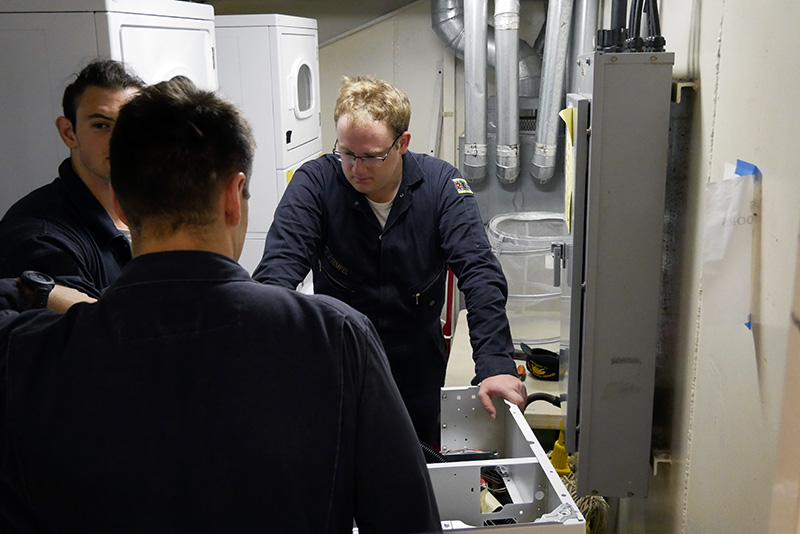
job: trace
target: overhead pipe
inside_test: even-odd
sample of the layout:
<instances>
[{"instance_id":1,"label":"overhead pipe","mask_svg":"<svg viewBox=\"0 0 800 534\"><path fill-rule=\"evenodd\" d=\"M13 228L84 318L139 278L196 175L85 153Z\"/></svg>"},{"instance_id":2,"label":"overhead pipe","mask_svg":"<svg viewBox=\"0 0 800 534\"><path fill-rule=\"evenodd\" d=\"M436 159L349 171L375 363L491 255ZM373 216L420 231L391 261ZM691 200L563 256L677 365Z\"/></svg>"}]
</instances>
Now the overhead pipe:
<instances>
[{"instance_id":1,"label":"overhead pipe","mask_svg":"<svg viewBox=\"0 0 800 534\"><path fill-rule=\"evenodd\" d=\"M432 28L441 41L460 59L465 59L465 29L463 0L432 0L431 9ZM541 69L541 55L524 40L518 40L519 75L519 95L523 97L537 97L539 92ZM494 69L496 65L496 56L495 31L490 26L487 30L487 64Z\"/></svg>"},{"instance_id":2,"label":"overhead pipe","mask_svg":"<svg viewBox=\"0 0 800 534\"><path fill-rule=\"evenodd\" d=\"M518 69L519 9L519 0L495 0L494 23L497 55L496 64L497 112L496 147L496 176L501 183L508 184L514 183L519 175L519 73Z\"/></svg>"},{"instance_id":3,"label":"overhead pipe","mask_svg":"<svg viewBox=\"0 0 800 534\"><path fill-rule=\"evenodd\" d=\"M599 0L575 0L573 11L573 30L570 53L566 64L572 67L566 72L569 77L566 92L575 92L578 88L578 82L581 78L581 67L577 61L578 57L592 52L595 48L594 43L596 37L599 45L603 35L598 33ZM622 10L621 29L616 30L617 38L620 48L624 42L625 6ZM612 9L612 28L615 20L619 21L617 4L624 4L626 0L615 0Z\"/></svg>"},{"instance_id":4,"label":"overhead pipe","mask_svg":"<svg viewBox=\"0 0 800 534\"><path fill-rule=\"evenodd\" d=\"M541 31L533 46L529 45L524 39L519 39L518 54L519 76L519 97L531 97L536 98L539 94L540 82L542 70L542 57L543 47L537 51L536 47L543 39L545 33Z\"/></svg>"},{"instance_id":5,"label":"overhead pipe","mask_svg":"<svg viewBox=\"0 0 800 534\"><path fill-rule=\"evenodd\" d=\"M546 28L544 56L543 60L539 107L537 119L536 137L532 162L531 174L541 182L545 182L552 178L555 173L559 112L561 108L565 77L566 61L574 0L551 0L548 5Z\"/></svg>"},{"instance_id":6,"label":"overhead pipe","mask_svg":"<svg viewBox=\"0 0 800 534\"><path fill-rule=\"evenodd\" d=\"M487 163L487 73L488 10L486 0L464 0L465 51L465 107L468 111L465 115L464 178L470 182L479 183L485 179Z\"/></svg>"}]
</instances>

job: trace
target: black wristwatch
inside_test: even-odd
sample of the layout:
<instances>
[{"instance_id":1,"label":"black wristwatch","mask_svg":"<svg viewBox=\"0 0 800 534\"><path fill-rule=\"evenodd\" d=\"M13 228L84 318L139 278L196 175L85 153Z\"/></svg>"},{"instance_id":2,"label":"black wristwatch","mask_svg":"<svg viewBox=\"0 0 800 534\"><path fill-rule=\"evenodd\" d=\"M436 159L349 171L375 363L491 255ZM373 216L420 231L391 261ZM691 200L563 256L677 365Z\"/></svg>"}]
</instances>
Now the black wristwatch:
<instances>
[{"instance_id":1,"label":"black wristwatch","mask_svg":"<svg viewBox=\"0 0 800 534\"><path fill-rule=\"evenodd\" d=\"M24 271L20 277L21 282L28 288L33 291L32 309L43 308L47 307L49 296L55 285L53 278L43 273L28 270L30 271Z\"/></svg>"}]
</instances>

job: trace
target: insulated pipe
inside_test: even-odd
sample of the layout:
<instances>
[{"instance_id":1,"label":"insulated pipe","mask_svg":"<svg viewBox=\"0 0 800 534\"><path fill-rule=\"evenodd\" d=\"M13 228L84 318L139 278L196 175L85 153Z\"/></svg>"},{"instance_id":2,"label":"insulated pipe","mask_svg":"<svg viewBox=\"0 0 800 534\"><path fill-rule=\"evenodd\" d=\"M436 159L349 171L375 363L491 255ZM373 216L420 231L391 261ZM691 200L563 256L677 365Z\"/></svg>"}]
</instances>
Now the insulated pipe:
<instances>
[{"instance_id":1,"label":"insulated pipe","mask_svg":"<svg viewBox=\"0 0 800 534\"><path fill-rule=\"evenodd\" d=\"M508 184L514 183L519 175L519 75L518 66L519 0L495 0L494 25L495 29L497 57L496 64L497 113L496 153L496 176L501 183Z\"/></svg>"},{"instance_id":2,"label":"insulated pipe","mask_svg":"<svg viewBox=\"0 0 800 534\"><path fill-rule=\"evenodd\" d=\"M540 91L540 103L537 119L536 138L531 173L536 178L542 182L548 181L555 173L559 113L562 101L566 64L566 60L573 6L573 0L551 0L548 5L545 44Z\"/></svg>"},{"instance_id":3,"label":"insulated pipe","mask_svg":"<svg viewBox=\"0 0 800 534\"><path fill-rule=\"evenodd\" d=\"M432 28L441 41L459 58L465 59L465 38L464 15L461 0L432 0L431 8ZM537 97L540 85L541 63L540 55L524 40L519 40L518 44L519 52L520 85L519 92L520 96L531 97ZM489 66L496 67L496 47L494 30L490 27L487 32L487 60Z\"/></svg>"},{"instance_id":4,"label":"insulated pipe","mask_svg":"<svg viewBox=\"0 0 800 534\"><path fill-rule=\"evenodd\" d=\"M464 177L469 182L479 183L485 179L487 163L487 45L488 31L487 27L488 13L486 0L464 0L465 52L465 107L468 111L465 116Z\"/></svg>"},{"instance_id":5,"label":"insulated pipe","mask_svg":"<svg viewBox=\"0 0 800 534\"><path fill-rule=\"evenodd\" d=\"M463 12L460 0L432 0L431 8L432 28L441 41L447 46L455 52L458 57L463 59L464 55L464 27ZM493 40L490 46L494 47ZM489 56L494 56L493 51Z\"/></svg>"},{"instance_id":6,"label":"insulated pipe","mask_svg":"<svg viewBox=\"0 0 800 534\"><path fill-rule=\"evenodd\" d=\"M598 19L598 0L574 0L573 14L574 24L570 52L566 63L572 67L567 71L569 78L566 92L576 92L577 84L581 76L581 68L576 58L594 51L594 42L599 24ZM624 43L625 34L620 33L620 46ZM625 23L623 18L622 27L617 30L623 33ZM614 0L620 1L624 4L626 0Z\"/></svg>"}]
</instances>

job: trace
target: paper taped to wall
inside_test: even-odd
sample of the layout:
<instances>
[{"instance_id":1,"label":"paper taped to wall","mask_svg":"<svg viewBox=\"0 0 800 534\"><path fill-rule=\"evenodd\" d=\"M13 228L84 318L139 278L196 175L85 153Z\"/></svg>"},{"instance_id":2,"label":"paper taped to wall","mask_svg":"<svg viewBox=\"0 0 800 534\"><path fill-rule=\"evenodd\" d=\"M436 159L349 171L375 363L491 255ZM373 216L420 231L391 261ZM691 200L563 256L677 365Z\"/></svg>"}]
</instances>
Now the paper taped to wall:
<instances>
[{"instance_id":1,"label":"paper taped to wall","mask_svg":"<svg viewBox=\"0 0 800 534\"><path fill-rule=\"evenodd\" d=\"M753 239L753 230L759 214L755 201L756 182L761 178L756 166L738 160L736 166L727 164L722 180L708 184L706 188L705 220L703 250L702 306L704 319L713 324L741 324L750 327Z\"/></svg>"}]
</instances>

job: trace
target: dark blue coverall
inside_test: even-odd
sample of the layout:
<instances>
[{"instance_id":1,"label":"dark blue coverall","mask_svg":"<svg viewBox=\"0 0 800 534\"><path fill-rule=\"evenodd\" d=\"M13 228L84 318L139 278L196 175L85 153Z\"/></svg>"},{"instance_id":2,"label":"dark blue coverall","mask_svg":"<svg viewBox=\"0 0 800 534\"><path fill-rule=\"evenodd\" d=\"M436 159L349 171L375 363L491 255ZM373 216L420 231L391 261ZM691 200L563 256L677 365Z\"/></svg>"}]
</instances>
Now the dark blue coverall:
<instances>
[{"instance_id":1,"label":"dark blue coverall","mask_svg":"<svg viewBox=\"0 0 800 534\"><path fill-rule=\"evenodd\" d=\"M505 311L507 284L498 260L491 250L472 191L454 166L436 158L407 151L403 156L403 178L383 230L365 197L349 184L335 155L326 155L303 165L294 175L277 208L266 240L264 256L253 277L259 281L294 289L312 269L315 293L330 295L346 302L372 320L384 345L394 377L421 440L431 444L439 443L439 388L443 385L446 371L446 350L440 318L445 296L447 267L453 271L465 296L476 373L474 385L488 377L503 374L516 375L510 331Z\"/></svg>"},{"instance_id":2,"label":"dark blue coverall","mask_svg":"<svg viewBox=\"0 0 800 534\"><path fill-rule=\"evenodd\" d=\"M103 206L75 173L71 164L71 158L66 158L59 167L59 177L52 182L33 191L15 203L0 221L0 277L16 277L26 270L40 271L53 277L59 284L74 288L95 298L118 277L123 268L131 260L131 249L128 240L114 224Z\"/></svg>"},{"instance_id":3,"label":"dark blue coverall","mask_svg":"<svg viewBox=\"0 0 800 534\"><path fill-rule=\"evenodd\" d=\"M339 301L257 283L232 259L212 252L174 251L145 254L134 258L95 304L75 304L65 315L48 310L25 311L15 280L0 280L0 459L0 532L223 532L350 533L355 519L361 533L440 533L441 523L424 458L375 331L367 319Z\"/></svg>"}]
</instances>

